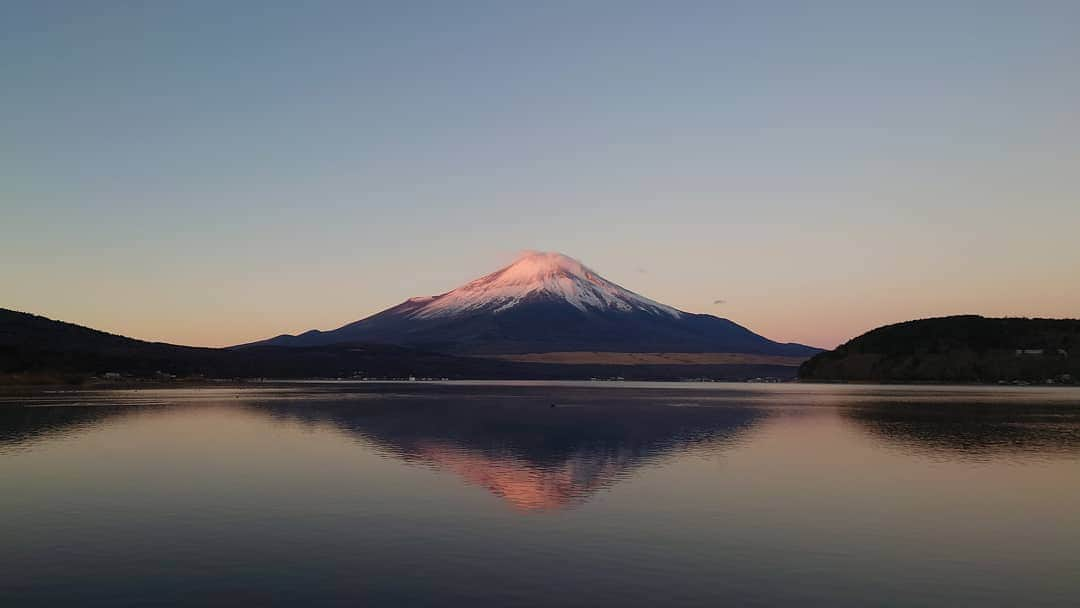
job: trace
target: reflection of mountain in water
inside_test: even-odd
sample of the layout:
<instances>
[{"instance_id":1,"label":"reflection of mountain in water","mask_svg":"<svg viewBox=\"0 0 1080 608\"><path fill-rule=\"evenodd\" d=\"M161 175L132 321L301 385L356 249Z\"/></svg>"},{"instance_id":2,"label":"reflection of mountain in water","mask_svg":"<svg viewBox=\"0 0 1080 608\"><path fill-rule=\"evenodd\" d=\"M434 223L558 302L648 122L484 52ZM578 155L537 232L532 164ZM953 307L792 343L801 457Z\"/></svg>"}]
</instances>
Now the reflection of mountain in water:
<instances>
[{"instance_id":1,"label":"reflection of mountain in water","mask_svg":"<svg viewBox=\"0 0 1080 608\"><path fill-rule=\"evenodd\" d=\"M999 456L1028 456L1042 458L1080 456L1080 409L1070 405L1026 403L1016 405L959 403L884 403L859 406L841 410L847 418L872 435L916 453L979 460Z\"/></svg>"},{"instance_id":2,"label":"reflection of mountain in water","mask_svg":"<svg viewBox=\"0 0 1080 608\"><path fill-rule=\"evenodd\" d=\"M281 419L328 423L343 431L363 437L383 453L450 472L507 500L514 507L525 510L548 510L578 504L641 467L665 457L694 447L721 448L765 416L764 410L739 407L670 407L647 401L620 402L591 400L575 405L551 406L549 400L516 396L511 399L396 399L363 403L324 403L298 406L271 403L257 408Z\"/></svg>"},{"instance_id":3,"label":"reflection of mountain in water","mask_svg":"<svg viewBox=\"0 0 1080 608\"><path fill-rule=\"evenodd\" d=\"M530 387L428 387L411 390L404 387L374 385L341 390L317 388L235 392L211 390L80 393L76 396L35 399L46 407L0 407L0 454L82 434L118 418L198 404L241 408L247 412L290 422L324 424L364 439L380 453L409 462L448 471L507 500L511 505L524 510L556 509L574 505L646 465L690 449L718 450L724 448L767 415L767 409L731 405L677 391L648 391Z\"/></svg>"}]
</instances>

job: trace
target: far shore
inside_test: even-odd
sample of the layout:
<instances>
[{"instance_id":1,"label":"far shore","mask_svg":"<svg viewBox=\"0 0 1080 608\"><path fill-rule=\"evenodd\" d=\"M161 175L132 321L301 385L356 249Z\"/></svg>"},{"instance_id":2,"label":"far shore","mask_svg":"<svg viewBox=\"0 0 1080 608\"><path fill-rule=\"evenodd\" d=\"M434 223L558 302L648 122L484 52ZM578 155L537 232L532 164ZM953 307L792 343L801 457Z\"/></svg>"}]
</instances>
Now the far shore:
<instances>
[{"instance_id":1,"label":"far shore","mask_svg":"<svg viewBox=\"0 0 1080 608\"><path fill-rule=\"evenodd\" d=\"M532 383L587 383L602 386L655 383L668 385L687 384L791 384L839 386L896 386L1011 388L1078 388L1079 384L946 382L916 381L897 382L790 380L764 382L760 379L740 380L677 379L659 380L625 380L588 378L548 380L523 378L479 379L413 378L380 378L360 379L338 378L241 378L224 379L204 378L181 378L170 380L127 378L119 380L86 379L82 383L60 382L15 382L9 377L0 380L0 396L9 397L36 395L46 392L134 391L145 390L177 390L211 388L236 390L293 386L304 383L376 384L481 383L527 382ZM0 402L0 406L17 404Z\"/></svg>"}]
</instances>

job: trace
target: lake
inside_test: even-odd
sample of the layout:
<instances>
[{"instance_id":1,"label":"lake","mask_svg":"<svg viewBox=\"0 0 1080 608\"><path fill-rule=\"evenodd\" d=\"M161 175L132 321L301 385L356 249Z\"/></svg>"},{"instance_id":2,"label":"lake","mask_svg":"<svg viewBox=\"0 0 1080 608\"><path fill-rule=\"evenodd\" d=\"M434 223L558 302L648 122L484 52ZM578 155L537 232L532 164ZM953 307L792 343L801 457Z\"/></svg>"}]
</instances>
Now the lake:
<instances>
[{"instance_id":1,"label":"lake","mask_svg":"<svg viewBox=\"0 0 1080 608\"><path fill-rule=\"evenodd\" d=\"M258 387L58 392L0 397L0 606L287 606L291 605L524 606L1080 606L1080 389L1057 387L918 387L720 384L556 383L292 383Z\"/></svg>"}]
</instances>

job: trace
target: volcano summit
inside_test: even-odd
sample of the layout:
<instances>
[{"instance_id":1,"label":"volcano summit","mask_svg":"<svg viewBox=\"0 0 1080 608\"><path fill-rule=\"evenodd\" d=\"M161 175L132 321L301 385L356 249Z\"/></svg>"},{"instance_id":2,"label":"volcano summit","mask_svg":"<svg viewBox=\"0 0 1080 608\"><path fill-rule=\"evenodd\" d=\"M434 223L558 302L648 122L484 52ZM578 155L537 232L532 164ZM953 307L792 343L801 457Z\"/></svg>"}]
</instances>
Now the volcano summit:
<instances>
[{"instance_id":1,"label":"volcano summit","mask_svg":"<svg viewBox=\"0 0 1080 608\"><path fill-rule=\"evenodd\" d=\"M377 314L328 332L313 330L297 335L283 335L258 343L283 346L317 346L350 342L392 344L448 353L477 355L560 352L703 353L738 353L808 357L819 350L798 344L774 342L724 318L681 311L647 298L611 282L574 259L558 253L528 252L506 267L440 295L413 298Z\"/></svg>"}]
</instances>

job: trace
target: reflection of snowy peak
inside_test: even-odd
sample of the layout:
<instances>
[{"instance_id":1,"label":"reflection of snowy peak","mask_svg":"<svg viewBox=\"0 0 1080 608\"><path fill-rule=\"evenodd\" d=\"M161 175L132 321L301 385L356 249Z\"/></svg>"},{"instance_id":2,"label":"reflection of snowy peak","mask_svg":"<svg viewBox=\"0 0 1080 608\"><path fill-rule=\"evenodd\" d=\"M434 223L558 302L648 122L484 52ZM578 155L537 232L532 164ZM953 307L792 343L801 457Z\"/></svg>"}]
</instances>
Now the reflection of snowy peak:
<instances>
[{"instance_id":1,"label":"reflection of snowy peak","mask_svg":"<svg viewBox=\"0 0 1080 608\"><path fill-rule=\"evenodd\" d=\"M262 343L287 346L315 346L350 342L385 343L459 354L485 354L575 351L638 352L713 352L808 356L818 351L801 345L776 343L726 319L680 311L620 287L573 259L558 253L528 252L508 266L441 295L412 298L382 312L328 332L313 330L296 336L282 335Z\"/></svg>"},{"instance_id":2,"label":"reflection of snowy peak","mask_svg":"<svg viewBox=\"0 0 1080 608\"><path fill-rule=\"evenodd\" d=\"M563 301L582 311L620 311L627 312L635 310L678 318L681 312L629 291L605 279L572 258L557 253L529 252L518 258L513 264L439 296L409 299L408 303L418 305L408 315L421 319L485 311L497 314L526 302L543 299Z\"/></svg>"}]
</instances>

